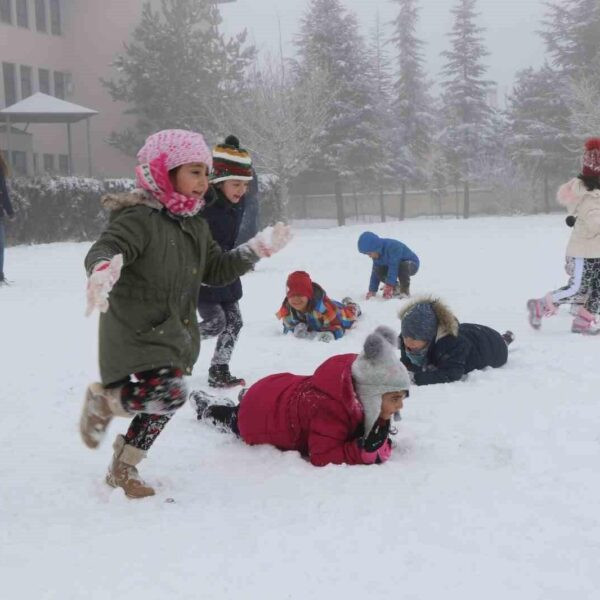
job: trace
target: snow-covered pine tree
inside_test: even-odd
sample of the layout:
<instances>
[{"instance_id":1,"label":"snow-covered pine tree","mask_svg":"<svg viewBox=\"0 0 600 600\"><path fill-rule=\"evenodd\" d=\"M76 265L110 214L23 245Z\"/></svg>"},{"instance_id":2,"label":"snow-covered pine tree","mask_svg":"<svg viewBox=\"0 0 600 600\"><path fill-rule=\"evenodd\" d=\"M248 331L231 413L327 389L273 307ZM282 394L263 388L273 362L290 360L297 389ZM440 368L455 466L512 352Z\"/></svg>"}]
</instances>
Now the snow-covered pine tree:
<instances>
[{"instance_id":1,"label":"snow-covered pine tree","mask_svg":"<svg viewBox=\"0 0 600 600\"><path fill-rule=\"evenodd\" d=\"M144 4L140 23L133 32L132 41L116 59L113 64L118 73L115 78L103 82L114 101L127 103L126 113L136 117L135 127L111 134L110 142L130 154L138 150L148 134L161 128L181 128L199 130L210 139L215 135L215 116L228 101L243 89L245 70L255 57L255 49L245 43L246 33L242 32L234 38L226 39L219 31L221 18L218 6L209 0L161 0L160 9L154 10L149 2Z\"/></svg>"},{"instance_id":2,"label":"snow-covered pine tree","mask_svg":"<svg viewBox=\"0 0 600 600\"><path fill-rule=\"evenodd\" d=\"M394 0L399 6L399 12L393 23L394 29L392 40L397 52L397 78L395 82L392 107L394 126L394 160L397 176L401 184L401 197L399 219L405 219L406 185L423 185L427 180L425 165L431 142L432 128L434 119L431 99L428 92L428 84L423 66L424 61L422 49L424 43L417 36L416 32L419 16L419 0Z\"/></svg>"},{"instance_id":3,"label":"snow-covered pine tree","mask_svg":"<svg viewBox=\"0 0 600 600\"><path fill-rule=\"evenodd\" d=\"M573 142L569 132L569 111L560 92L560 75L547 64L539 69L528 68L519 72L507 107L507 147L509 156L530 174L532 182L542 182L544 191L544 203L546 212L550 211L550 180L557 177L561 179L569 174L575 166L573 158L568 149Z\"/></svg>"},{"instance_id":4,"label":"snow-covered pine tree","mask_svg":"<svg viewBox=\"0 0 600 600\"><path fill-rule=\"evenodd\" d=\"M541 32L552 59L553 65L563 74L575 79L590 78L600 82L599 68L600 64L600 2L596 0L554 0L548 3L548 13L544 23L545 29Z\"/></svg>"},{"instance_id":5,"label":"snow-covered pine tree","mask_svg":"<svg viewBox=\"0 0 600 600\"><path fill-rule=\"evenodd\" d=\"M375 132L378 144L374 169L375 173L375 187L379 193L380 217L382 222L386 222L385 198L384 194L385 188L393 182L396 174L395 163L396 158L391 150L394 146L392 103L392 87L391 62L386 47L385 34L378 11L370 37L369 56L375 93L374 101L375 111Z\"/></svg>"},{"instance_id":6,"label":"snow-covered pine tree","mask_svg":"<svg viewBox=\"0 0 600 600\"><path fill-rule=\"evenodd\" d=\"M297 43L299 58L297 68L301 77L315 69L324 71L332 82L330 111L322 133L318 137L312 168L325 173L333 179L338 221L340 225L345 223L342 189L343 178L360 182L366 179L372 179L378 150L375 109L374 89L366 44L359 32L356 16L345 9L339 0L310 0L302 21Z\"/></svg>"},{"instance_id":7,"label":"snow-covered pine tree","mask_svg":"<svg viewBox=\"0 0 600 600\"><path fill-rule=\"evenodd\" d=\"M447 60L442 72L444 77L442 84L443 90L442 99L445 125L440 140L444 145L448 162L451 166L456 184L462 180L464 191L463 217L468 218L470 209L469 202L470 181L472 177L472 164L478 155L485 150L490 138L489 132L491 109L487 102L487 95L491 82L483 78L487 68L483 63L483 59L488 53L484 47L482 35L483 28L476 25L476 0L459 0L451 10L455 20L449 36L451 41L451 49L442 53Z\"/></svg>"}]
</instances>

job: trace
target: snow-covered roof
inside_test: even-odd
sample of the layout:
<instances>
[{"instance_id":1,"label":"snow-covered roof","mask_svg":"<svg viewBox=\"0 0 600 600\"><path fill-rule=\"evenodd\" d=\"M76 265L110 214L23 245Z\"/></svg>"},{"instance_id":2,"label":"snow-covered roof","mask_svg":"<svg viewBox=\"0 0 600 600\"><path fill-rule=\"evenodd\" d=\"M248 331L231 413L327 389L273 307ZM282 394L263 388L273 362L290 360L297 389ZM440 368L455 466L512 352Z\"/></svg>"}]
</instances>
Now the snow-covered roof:
<instances>
[{"instance_id":1,"label":"snow-covered roof","mask_svg":"<svg viewBox=\"0 0 600 600\"><path fill-rule=\"evenodd\" d=\"M0 110L0 120L5 120L7 115L12 123L73 123L94 115L98 114L97 111L39 92L38 92L12 105Z\"/></svg>"}]
</instances>

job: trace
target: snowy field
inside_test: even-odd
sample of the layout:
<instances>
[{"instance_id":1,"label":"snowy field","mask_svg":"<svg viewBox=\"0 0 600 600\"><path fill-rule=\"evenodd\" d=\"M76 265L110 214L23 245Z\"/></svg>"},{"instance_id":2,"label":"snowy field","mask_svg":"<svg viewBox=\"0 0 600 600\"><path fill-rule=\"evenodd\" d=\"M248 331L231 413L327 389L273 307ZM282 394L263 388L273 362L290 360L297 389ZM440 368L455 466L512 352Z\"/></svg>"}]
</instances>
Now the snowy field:
<instances>
[{"instance_id":1,"label":"snowy field","mask_svg":"<svg viewBox=\"0 0 600 600\"><path fill-rule=\"evenodd\" d=\"M395 598L405 600L589 600L598 598L600 582L600 338L584 338L569 334L570 318L565 308L538 333L528 328L524 307L527 298L564 284L563 255L569 233L561 215L531 217L422 220L368 225L378 234L403 240L422 257L422 269L413 280L413 293L438 292L462 320L513 330L517 336L505 368L472 373L465 382L412 389L399 424L394 455L385 465L313 467L295 453L282 453L270 447L249 447L198 422L188 404L175 416L140 467L141 474L158 489L154 498L134 502L102 482L116 432L125 432L126 421L115 419L104 444L94 452L82 446L77 427L84 388L97 377L96 348L97 315L85 320L83 258L90 244L65 243L7 249L6 272L15 285L0 289L2 350L0 488L0 579L3 599L21 600L340 599ZM283 295L287 272L305 269L334 297L365 297L371 262L356 252L356 240L363 227L355 225L342 228L299 228L291 246L244 278L244 327L231 370L251 382L279 370L306 374L333 353L358 352L365 335L381 322L399 329L398 301L370 300L357 328L333 344L284 337L274 316ZM213 342L204 345L189 387L204 387Z\"/></svg>"}]
</instances>

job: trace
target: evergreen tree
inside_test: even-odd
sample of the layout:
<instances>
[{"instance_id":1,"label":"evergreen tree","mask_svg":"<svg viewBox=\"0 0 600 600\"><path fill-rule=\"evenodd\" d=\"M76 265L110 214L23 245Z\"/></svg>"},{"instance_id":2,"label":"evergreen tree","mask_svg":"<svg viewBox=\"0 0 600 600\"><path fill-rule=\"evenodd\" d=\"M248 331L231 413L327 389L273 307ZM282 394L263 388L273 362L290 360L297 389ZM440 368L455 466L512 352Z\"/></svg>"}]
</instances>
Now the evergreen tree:
<instances>
[{"instance_id":1,"label":"evergreen tree","mask_svg":"<svg viewBox=\"0 0 600 600\"><path fill-rule=\"evenodd\" d=\"M358 180L373 179L378 149L374 88L366 44L359 32L355 15L346 11L339 0L310 0L307 11L302 20L300 33L297 43L299 54L298 68L300 76L315 70L323 70L332 82L331 101L328 119L318 140L318 150L315 154L313 168L328 173L334 180L339 225L345 222L342 193L342 177Z\"/></svg>"},{"instance_id":2,"label":"evergreen tree","mask_svg":"<svg viewBox=\"0 0 600 600\"><path fill-rule=\"evenodd\" d=\"M397 79L394 85L393 111L395 128L395 147L394 158L397 172L401 182L402 194L400 212L400 219L404 219L406 188L407 184L422 185L427 179L424 168L431 141L433 117L432 103L428 93L428 86L423 66L424 61L422 52L423 42L417 37L416 32L419 15L419 7L418 0L395 0L399 5L399 13L394 22L394 33L392 39L397 51Z\"/></svg>"},{"instance_id":3,"label":"evergreen tree","mask_svg":"<svg viewBox=\"0 0 600 600\"><path fill-rule=\"evenodd\" d=\"M209 0L161 0L160 9L155 11L149 3L144 4L140 23L133 32L133 40L116 59L113 64L119 75L114 79L103 82L113 99L129 104L125 112L136 117L135 127L121 132L113 132L110 142L128 153L136 152L148 134L163 128L181 128L199 130L209 138L215 136L215 115L220 113L222 107L243 89L245 70L255 57L254 48L245 44L246 32L227 40L219 31L221 17L217 6Z\"/></svg>"},{"instance_id":4,"label":"evergreen tree","mask_svg":"<svg viewBox=\"0 0 600 600\"><path fill-rule=\"evenodd\" d=\"M600 2L596 0L555 0L548 4L548 15L545 21L545 29L542 34L547 46L548 51L552 56L554 66L564 75L577 79L590 77L597 81L600 80L599 70L600 64Z\"/></svg>"},{"instance_id":5,"label":"evergreen tree","mask_svg":"<svg viewBox=\"0 0 600 600\"><path fill-rule=\"evenodd\" d=\"M374 26L371 35L369 50L369 62L371 66L374 91L375 122L374 131L378 143L374 166L375 184L379 194L381 220L385 223L386 217L384 191L386 186L390 184L395 180L396 172L395 156L389 150L394 147L394 121L392 111L392 88L391 62L386 49L385 37L379 14L377 12Z\"/></svg>"},{"instance_id":6,"label":"evergreen tree","mask_svg":"<svg viewBox=\"0 0 600 600\"><path fill-rule=\"evenodd\" d=\"M538 70L528 68L518 73L513 91L510 97L507 111L508 127L508 150L510 157L524 167L534 181L543 181L545 209L550 210L549 179L556 177L566 177L575 165L568 148L572 141L569 131L569 111L558 91L560 84L560 77L556 71L546 65Z\"/></svg>"},{"instance_id":7,"label":"evergreen tree","mask_svg":"<svg viewBox=\"0 0 600 600\"><path fill-rule=\"evenodd\" d=\"M475 21L478 14L475 10L476 0L459 0L451 11L454 16L453 28L449 36L451 40L451 49L441 54L448 60L443 69L444 79L442 83L445 126L441 140L444 145L449 163L452 167L456 185L461 180L464 187L464 207L463 214L466 219L469 215L469 187L473 172L472 163L485 148L489 135L490 119L492 111L487 102L487 93L492 83L482 78L487 70L481 60L489 53L485 50L481 34L483 29L477 26Z\"/></svg>"}]
</instances>

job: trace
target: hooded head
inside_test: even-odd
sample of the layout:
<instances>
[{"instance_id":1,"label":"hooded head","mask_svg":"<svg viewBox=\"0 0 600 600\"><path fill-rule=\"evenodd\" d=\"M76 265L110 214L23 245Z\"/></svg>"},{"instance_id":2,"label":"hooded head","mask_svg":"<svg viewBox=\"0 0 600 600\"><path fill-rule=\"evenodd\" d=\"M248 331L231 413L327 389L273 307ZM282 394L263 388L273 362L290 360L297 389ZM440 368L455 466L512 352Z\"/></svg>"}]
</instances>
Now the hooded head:
<instances>
[{"instance_id":1,"label":"hooded head","mask_svg":"<svg viewBox=\"0 0 600 600\"><path fill-rule=\"evenodd\" d=\"M401 327L401 335L415 340L424 341L429 344L435 339L438 327L438 319L431 302L420 302L415 304L402 316Z\"/></svg>"},{"instance_id":2,"label":"hooded head","mask_svg":"<svg viewBox=\"0 0 600 600\"><path fill-rule=\"evenodd\" d=\"M363 233L359 236L358 243L358 249L360 253L366 254L370 252L374 252L381 253L382 243L381 238L374 233L369 231Z\"/></svg>"},{"instance_id":3,"label":"hooded head","mask_svg":"<svg viewBox=\"0 0 600 600\"><path fill-rule=\"evenodd\" d=\"M169 175L170 171L185 164L203 163L209 171L212 167L212 157L209 149L202 135L194 132L176 129L160 131L149 136L137 155L138 163L136 170L137 185L148 192L172 213L177 215L188 216L196 214L204 204L204 199L186 196L175 191Z\"/></svg>"},{"instance_id":4,"label":"hooded head","mask_svg":"<svg viewBox=\"0 0 600 600\"><path fill-rule=\"evenodd\" d=\"M397 338L397 334L387 327L379 327L366 338L362 352L356 359L352 365L352 373L355 390L364 410L364 419L365 435L368 435L379 416L381 410L382 396L386 392L408 391L410 384L410 380L408 372L397 356L394 342Z\"/></svg>"}]
</instances>

